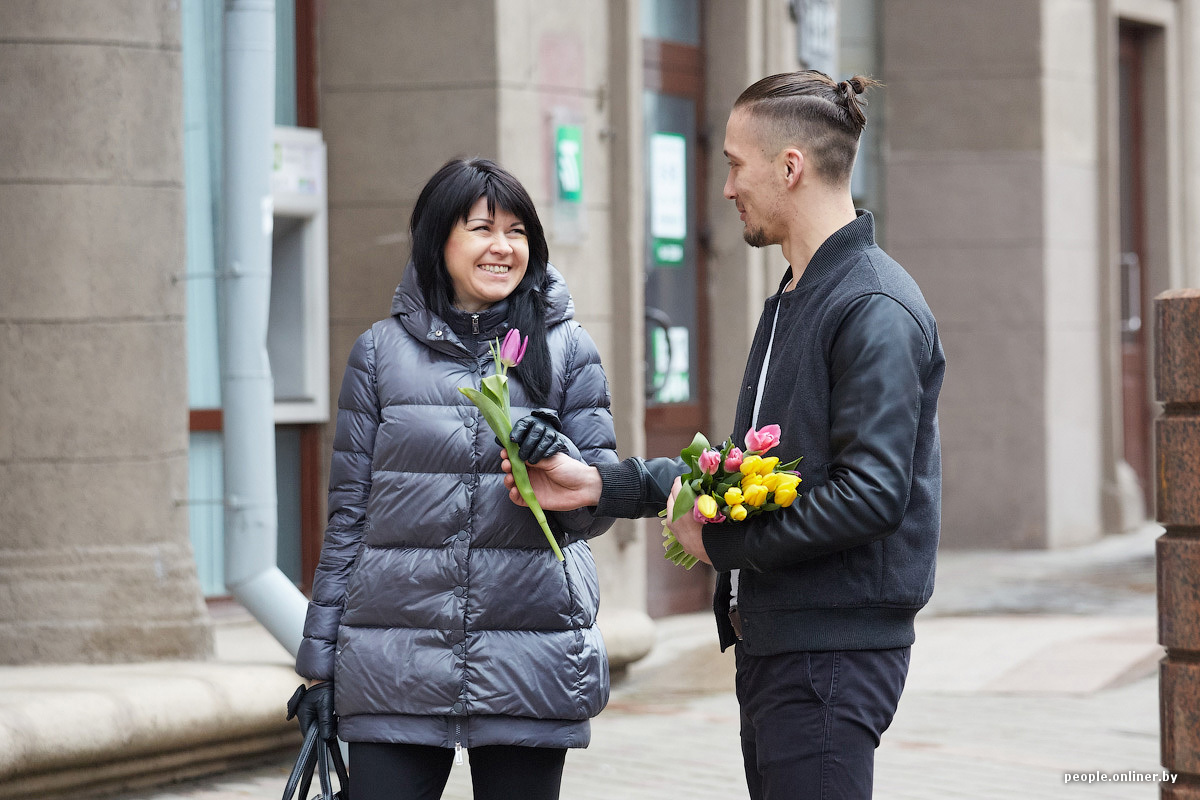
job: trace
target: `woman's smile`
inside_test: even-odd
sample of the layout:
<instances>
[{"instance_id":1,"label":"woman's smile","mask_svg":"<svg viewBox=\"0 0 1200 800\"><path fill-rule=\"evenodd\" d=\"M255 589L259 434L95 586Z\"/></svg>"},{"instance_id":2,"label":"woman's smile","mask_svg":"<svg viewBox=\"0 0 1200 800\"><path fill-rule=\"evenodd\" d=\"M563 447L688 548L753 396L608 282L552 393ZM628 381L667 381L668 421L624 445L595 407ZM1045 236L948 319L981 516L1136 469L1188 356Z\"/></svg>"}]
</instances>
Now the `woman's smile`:
<instances>
[{"instance_id":1,"label":"woman's smile","mask_svg":"<svg viewBox=\"0 0 1200 800\"><path fill-rule=\"evenodd\" d=\"M451 232L444 247L444 259L453 289L455 307L463 311L474 313L485 309L507 298L517 287L525 275L529 257L529 246L524 222L510 212L498 206L489 212L486 197L480 197L470 208L465 219L459 221Z\"/></svg>"}]
</instances>

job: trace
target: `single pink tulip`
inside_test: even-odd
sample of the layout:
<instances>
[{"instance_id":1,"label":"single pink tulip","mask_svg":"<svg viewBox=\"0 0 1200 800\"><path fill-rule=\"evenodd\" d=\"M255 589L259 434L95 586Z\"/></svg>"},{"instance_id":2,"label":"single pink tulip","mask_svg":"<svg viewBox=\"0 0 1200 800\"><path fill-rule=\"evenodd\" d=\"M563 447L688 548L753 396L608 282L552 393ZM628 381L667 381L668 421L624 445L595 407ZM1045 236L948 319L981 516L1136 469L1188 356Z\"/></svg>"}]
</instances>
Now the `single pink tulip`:
<instances>
[{"instance_id":1,"label":"single pink tulip","mask_svg":"<svg viewBox=\"0 0 1200 800\"><path fill-rule=\"evenodd\" d=\"M752 451L762 455L778 444L780 440L781 432L780 426L776 424L764 426L764 427L756 431L752 429L747 432L745 442L748 451Z\"/></svg>"},{"instance_id":2,"label":"single pink tulip","mask_svg":"<svg viewBox=\"0 0 1200 800\"><path fill-rule=\"evenodd\" d=\"M743 460L743 453L741 449L735 446L731 448L724 462L724 467L725 471L731 473L738 472Z\"/></svg>"},{"instance_id":3,"label":"single pink tulip","mask_svg":"<svg viewBox=\"0 0 1200 800\"><path fill-rule=\"evenodd\" d=\"M698 465L702 472L709 475L715 474L721 463L721 459L719 451L710 449L701 453L698 459Z\"/></svg>"},{"instance_id":4,"label":"single pink tulip","mask_svg":"<svg viewBox=\"0 0 1200 800\"><path fill-rule=\"evenodd\" d=\"M520 363L524 355L528 341L528 335L522 340L518 329L514 328L509 330L504 339L500 349L500 361L507 367L514 367Z\"/></svg>"},{"instance_id":5,"label":"single pink tulip","mask_svg":"<svg viewBox=\"0 0 1200 800\"><path fill-rule=\"evenodd\" d=\"M694 520L701 524L716 523L724 522L727 518L719 512L719 507L711 496L706 495L702 495L695 503L692 510L692 515ZM704 512L702 508L713 513L712 517L705 516Z\"/></svg>"}]
</instances>

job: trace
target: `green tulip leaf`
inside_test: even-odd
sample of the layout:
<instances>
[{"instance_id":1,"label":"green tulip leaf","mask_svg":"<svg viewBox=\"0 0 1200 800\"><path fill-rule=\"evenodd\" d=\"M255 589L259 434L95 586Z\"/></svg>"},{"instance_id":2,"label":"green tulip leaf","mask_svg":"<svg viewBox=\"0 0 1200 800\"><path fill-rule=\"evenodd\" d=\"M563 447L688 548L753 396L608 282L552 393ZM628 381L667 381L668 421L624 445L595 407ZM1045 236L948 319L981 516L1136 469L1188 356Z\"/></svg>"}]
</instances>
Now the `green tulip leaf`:
<instances>
[{"instance_id":1,"label":"green tulip leaf","mask_svg":"<svg viewBox=\"0 0 1200 800\"><path fill-rule=\"evenodd\" d=\"M489 426L503 442L507 441L512 429L511 421L496 401L473 388L460 388L460 391L470 399L482 413Z\"/></svg>"},{"instance_id":2,"label":"green tulip leaf","mask_svg":"<svg viewBox=\"0 0 1200 800\"><path fill-rule=\"evenodd\" d=\"M694 438L691 444L681 452L681 456L689 468L689 472L694 473L698 472L698 458L704 451L710 448L707 438L700 433L697 433Z\"/></svg>"},{"instance_id":3,"label":"green tulip leaf","mask_svg":"<svg viewBox=\"0 0 1200 800\"><path fill-rule=\"evenodd\" d=\"M684 482L673 506L671 520L675 521L688 512L694 507L696 499L696 494L689 482Z\"/></svg>"}]
</instances>

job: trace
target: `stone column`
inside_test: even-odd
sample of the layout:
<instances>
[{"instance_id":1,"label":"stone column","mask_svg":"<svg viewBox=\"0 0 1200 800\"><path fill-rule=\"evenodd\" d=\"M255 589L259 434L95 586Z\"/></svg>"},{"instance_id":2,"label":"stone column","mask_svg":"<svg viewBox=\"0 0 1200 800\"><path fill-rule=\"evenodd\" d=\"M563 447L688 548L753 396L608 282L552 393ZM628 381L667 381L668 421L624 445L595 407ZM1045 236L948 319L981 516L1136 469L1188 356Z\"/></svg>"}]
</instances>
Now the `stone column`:
<instances>
[{"instance_id":1,"label":"stone column","mask_svg":"<svg viewBox=\"0 0 1200 800\"><path fill-rule=\"evenodd\" d=\"M151 658L196 658L209 653L212 638L188 538L187 499L188 416L184 310L184 214L179 3L166 0L100 0L82 4L30 0L0 4L0 80L5 100L0 106L0 432L0 663L136 661Z\"/></svg>"},{"instance_id":2,"label":"stone column","mask_svg":"<svg viewBox=\"0 0 1200 800\"><path fill-rule=\"evenodd\" d=\"M1157 543L1159 642L1168 649L1160 668L1160 699L1162 766L1180 776L1174 783L1162 782L1161 797L1165 800L1200 800L1200 288L1169 291L1156 297L1156 396L1166 407L1156 426L1157 466L1157 519L1167 530Z\"/></svg>"}]
</instances>

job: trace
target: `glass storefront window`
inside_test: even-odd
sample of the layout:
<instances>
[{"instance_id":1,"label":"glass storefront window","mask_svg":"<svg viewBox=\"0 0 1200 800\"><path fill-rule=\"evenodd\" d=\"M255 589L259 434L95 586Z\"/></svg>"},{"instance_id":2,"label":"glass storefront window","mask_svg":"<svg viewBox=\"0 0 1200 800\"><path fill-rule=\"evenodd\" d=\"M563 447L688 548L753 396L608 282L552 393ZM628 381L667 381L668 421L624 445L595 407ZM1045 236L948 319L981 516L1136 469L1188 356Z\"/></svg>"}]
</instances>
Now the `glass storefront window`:
<instances>
[{"instance_id":1,"label":"glass storefront window","mask_svg":"<svg viewBox=\"0 0 1200 800\"><path fill-rule=\"evenodd\" d=\"M695 150L696 107L693 100L648 90L643 96L646 127L646 250L647 400L651 405L694 402L697 398L696 376L697 342L696 279L697 235L690 197L695 177L691 173Z\"/></svg>"},{"instance_id":2,"label":"glass storefront window","mask_svg":"<svg viewBox=\"0 0 1200 800\"><path fill-rule=\"evenodd\" d=\"M658 39L693 46L700 46L700 12L698 0L644 0L641 4L641 33L644 38Z\"/></svg>"}]
</instances>

